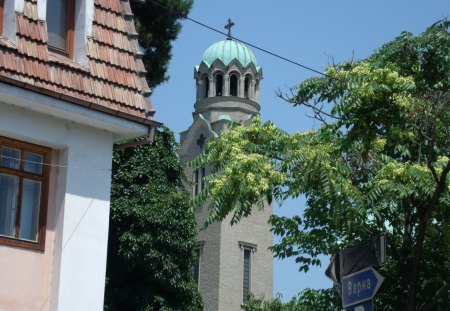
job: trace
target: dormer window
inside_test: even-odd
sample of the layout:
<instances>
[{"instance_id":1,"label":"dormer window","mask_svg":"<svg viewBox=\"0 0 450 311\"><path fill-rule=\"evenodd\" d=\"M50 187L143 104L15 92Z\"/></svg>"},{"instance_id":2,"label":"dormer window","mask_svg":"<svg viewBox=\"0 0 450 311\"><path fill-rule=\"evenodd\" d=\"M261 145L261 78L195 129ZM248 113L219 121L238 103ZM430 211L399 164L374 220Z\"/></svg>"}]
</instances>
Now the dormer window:
<instances>
[{"instance_id":1,"label":"dormer window","mask_svg":"<svg viewBox=\"0 0 450 311\"><path fill-rule=\"evenodd\" d=\"M47 0L47 7L46 16L48 36L48 45L50 50L67 56L72 57L73 51L74 25L75 0Z\"/></svg>"}]
</instances>

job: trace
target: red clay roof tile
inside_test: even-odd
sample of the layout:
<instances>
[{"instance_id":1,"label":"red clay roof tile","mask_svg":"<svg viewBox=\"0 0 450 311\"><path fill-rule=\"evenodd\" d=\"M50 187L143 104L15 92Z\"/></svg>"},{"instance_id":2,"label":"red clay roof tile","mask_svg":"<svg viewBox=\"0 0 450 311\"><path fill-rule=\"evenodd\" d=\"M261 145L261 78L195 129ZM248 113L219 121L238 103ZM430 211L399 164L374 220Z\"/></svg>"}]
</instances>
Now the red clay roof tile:
<instances>
[{"instance_id":1,"label":"red clay roof tile","mask_svg":"<svg viewBox=\"0 0 450 311\"><path fill-rule=\"evenodd\" d=\"M39 59L43 61L47 61L48 59L48 55L47 46L40 42L28 39L28 38L19 36L17 40L17 45L19 53L20 53L27 56Z\"/></svg>"},{"instance_id":2,"label":"red clay roof tile","mask_svg":"<svg viewBox=\"0 0 450 311\"><path fill-rule=\"evenodd\" d=\"M103 26L94 24L93 26L94 40L108 45L112 48L123 50L133 53L135 51L131 45L128 36L125 34L120 32L114 31Z\"/></svg>"},{"instance_id":3,"label":"red clay roof tile","mask_svg":"<svg viewBox=\"0 0 450 311\"><path fill-rule=\"evenodd\" d=\"M21 14L16 14L17 28L17 34L27 37L31 39L36 40L43 42L47 42L47 35L45 25L45 23L41 21L35 21L27 18Z\"/></svg>"},{"instance_id":4,"label":"red clay roof tile","mask_svg":"<svg viewBox=\"0 0 450 311\"><path fill-rule=\"evenodd\" d=\"M101 43L95 41L91 39L88 39L87 50L87 54L91 59L95 59L119 67L133 71L136 71L137 66L133 54L129 52L114 49Z\"/></svg>"},{"instance_id":5,"label":"red clay roof tile","mask_svg":"<svg viewBox=\"0 0 450 311\"><path fill-rule=\"evenodd\" d=\"M37 19L37 0L25 0L24 13L16 13L17 45L5 39L0 37L0 80L48 95L66 100L70 102L146 124L153 124L158 123L148 118L154 114L154 109L148 96L151 92L143 75L145 71L141 58L142 54L136 39L137 34L132 23L128 0L95 0L93 30L93 38L86 38L86 53L89 60L87 68L66 57L49 52L46 44L47 38L45 22Z\"/></svg>"},{"instance_id":6,"label":"red clay roof tile","mask_svg":"<svg viewBox=\"0 0 450 311\"><path fill-rule=\"evenodd\" d=\"M94 20L99 24L106 27L122 32L126 33L127 31L127 27L126 22L122 17L120 14L105 10L99 7L96 7L94 12L95 12Z\"/></svg>"},{"instance_id":7,"label":"red clay roof tile","mask_svg":"<svg viewBox=\"0 0 450 311\"><path fill-rule=\"evenodd\" d=\"M113 11L111 12L121 13L121 7L119 3L119 0L95 0L95 4L100 6L105 9L108 10Z\"/></svg>"}]
</instances>

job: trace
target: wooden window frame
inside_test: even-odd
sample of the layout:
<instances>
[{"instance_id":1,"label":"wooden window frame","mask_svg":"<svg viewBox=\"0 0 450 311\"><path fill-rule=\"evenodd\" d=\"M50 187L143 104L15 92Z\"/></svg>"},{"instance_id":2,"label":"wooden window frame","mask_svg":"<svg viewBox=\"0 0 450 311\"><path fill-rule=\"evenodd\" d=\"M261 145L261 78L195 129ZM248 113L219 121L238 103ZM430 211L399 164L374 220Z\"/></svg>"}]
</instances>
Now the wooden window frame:
<instances>
[{"instance_id":1,"label":"wooden window frame","mask_svg":"<svg viewBox=\"0 0 450 311\"><path fill-rule=\"evenodd\" d=\"M49 165L42 165L42 174L40 175L27 172L23 169L25 163L24 158L25 152L32 152L43 156L42 163L50 163L51 159L51 149L41 146L0 136L0 151L2 146L15 149L19 149L21 153L19 165L19 169L15 169L3 167L0 164L0 173L4 173L22 178L26 177L33 180L37 180L41 182L38 231L38 238L36 242L17 238L20 228L19 221L21 208L22 208L20 199L22 192L22 187L19 187L18 192L18 198L17 213L15 223L15 237L0 235L0 245L5 245L22 248L41 251L45 251L45 242L47 219L48 196L49 186L50 169Z\"/></svg>"},{"instance_id":2,"label":"wooden window frame","mask_svg":"<svg viewBox=\"0 0 450 311\"><path fill-rule=\"evenodd\" d=\"M48 44L48 48L50 52L52 52L65 56L69 58L73 58L74 44L74 39L75 17L75 10L76 0L68 0L67 7L67 12L68 28L66 36L67 42L67 50L62 49Z\"/></svg>"},{"instance_id":3,"label":"wooden window frame","mask_svg":"<svg viewBox=\"0 0 450 311\"><path fill-rule=\"evenodd\" d=\"M0 36L4 35L3 34L3 30L4 14L4 0L0 0Z\"/></svg>"}]
</instances>

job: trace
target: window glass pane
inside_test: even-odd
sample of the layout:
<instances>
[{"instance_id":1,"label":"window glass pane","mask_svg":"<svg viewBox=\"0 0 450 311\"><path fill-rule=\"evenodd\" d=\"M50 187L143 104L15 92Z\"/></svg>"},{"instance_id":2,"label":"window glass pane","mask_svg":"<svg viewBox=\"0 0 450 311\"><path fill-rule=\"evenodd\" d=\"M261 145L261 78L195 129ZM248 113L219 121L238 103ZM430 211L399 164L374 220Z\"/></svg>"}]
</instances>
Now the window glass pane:
<instances>
[{"instance_id":1,"label":"window glass pane","mask_svg":"<svg viewBox=\"0 0 450 311\"><path fill-rule=\"evenodd\" d=\"M2 147L2 156L0 159L1 166L8 168L15 169L19 169L20 167L20 150L10 148L6 147Z\"/></svg>"},{"instance_id":2,"label":"window glass pane","mask_svg":"<svg viewBox=\"0 0 450 311\"><path fill-rule=\"evenodd\" d=\"M18 188L19 179L17 176L13 176L4 174L0 174L0 235L14 237L14 233L15 221L17 206Z\"/></svg>"},{"instance_id":3,"label":"window glass pane","mask_svg":"<svg viewBox=\"0 0 450 311\"><path fill-rule=\"evenodd\" d=\"M248 296L250 292L250 258L251 250L247 249L244 249L244 254L243 275L243 302L247 304L248 298Z\"/></svg>"},{"instance_id":4,"label":"window glass pane","mask_svg":"<svg viewBox=\"0 0 450 311\"><path fill-rule=\"evenodd\" d=\"M67 43L68 21L67 15L68 9L67 4L68 0L47 0L47 10L46 14L48 35L48 45L56 47L67 51Z\"/></svg>"},{"instance_id":5,"label":"window glass pane","mask_svg":"<svg viewBox=\"0 0 450 311\"><path fill-rule=\"evenodd\" d=\"M231 75L230 80L230 95L233 96L237 96L237 83L238 85L237 76L235 75Z\"/></svg>"},{"instance_id":6,"label":"window glass pane","mask_svg":"<svg viewBox=\"0 0 450 311\"><path fill-rule=\"evenodd\" d=\"M206 175L206 168L204 167L202 167L201 172L201 190L204 190L205 188L205 181L204 179Z\"/></svg>"},{"instance_id":7,"label":"window glass pane","mask_svg":"<svg viewBox=\"0 0 450 311\"><path fill-rule=\"evenodd\" d=\"M42 173L42 168L43 156L38 154L33 153L25 152L25 156L24 171L32 173L41 175Z\"/></svg>"},{"instance_id":8,"label":"window glass pane","mask_svg":"<svg viewBox=\"0 0 450 311\"><path fill-rule=\"evenodd\" d=\"M194 195L198 195L199 191L200 184L199 183L199 170L195 170L195 186L194 184L195 190Z\"/></svg>"},{"instance_id":9,"label":"window glass pane","mask_svg":"<svg viewBox=\"0 0 450 311\"><path fill-rule=\"evenodd\" d=\"M193 273L194 279L198 286L199 281L199 277L200 259L200 250L201 249L197 248L195 250L196 257L195 262L193 269Z\"/></svg>"},{"instance_id":10,"label":"window glass pane","mask_svg":"<svg viewBox=\"0 0 450 311\"><path fill-rule=\"evenodd\" d=\"M39 212L40 200L41 187L41 183L33 180L23 179L22 203L20 217L20 223L19 238L28 240L37 241L38 235Z\"/></svg>"}]
</instances>

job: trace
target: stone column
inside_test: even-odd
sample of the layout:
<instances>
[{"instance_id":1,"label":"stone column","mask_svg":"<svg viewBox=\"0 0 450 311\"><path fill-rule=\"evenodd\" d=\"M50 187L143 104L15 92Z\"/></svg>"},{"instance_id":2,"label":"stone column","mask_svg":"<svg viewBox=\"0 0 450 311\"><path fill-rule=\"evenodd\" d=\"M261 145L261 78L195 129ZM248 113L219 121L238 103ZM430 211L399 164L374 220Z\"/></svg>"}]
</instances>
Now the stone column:
<instances>
[{"instance_id":1,"label":"stone column","mask_svg":"<svg viewBox=\"0 0 450 311\"><path fill-rule=\"evenodd\" d=\"M258 104L259 102L259 97L260 93L259 90L260 92L259 88L260 86L259 81L260 80L256 81L255 90L255 100Z\"/></svg>"},{"instance_id":2,"label":"stone column","mask_svg":"<svg viewBox=\"0 0 450 311\"><path fill-rule=\"evenodd\" d=\"M227 74L223 76L224 78L224 83L223 87L224 87L223 91L223 95L225 96L229 96L230 94L230 76Z\"/></svg>"},{"instance_id":3,"label":"stone column","mask_svg":"<svg viewBox=\"0 0 450 311\"><path fill-rule=\"evenodd\" d=\"M245 77L243 76L242 75L239 79L238 98L239 97L244 98L244 93L245 81Z\"/></svg>"},{"instance_id":4,"label":"stone column","mask_svg":"<svg viewBox=\"0 0 450 311\"><path fill-rule=\"evenodd\" d=\"M211 76L213 75L209 76L209 92L208 97L214 97L215 95L215 85L213 76Z\"/></svg>"},{"instance_id":5,"label":"stone column","mask_svg":"<svg viewBox=\"0 0 450 311\"><path fill-rule=\"evenodd\" d=\"M202 98L202 95L204 91L203 88L203 81L200 79L199 81L197 78L196 83L196 99L198 100Z\"/></svg>"},{"instance_id":6,"label":"stone column","mask_svg":"<svg viewBox=\"0 0 450 311\"><path fill-rule=\"evenodd\" d=\"M253 78L250 83L249 92L249 99L254 100L255 100L255 81Z\"/></svg>"}]
</instances>

